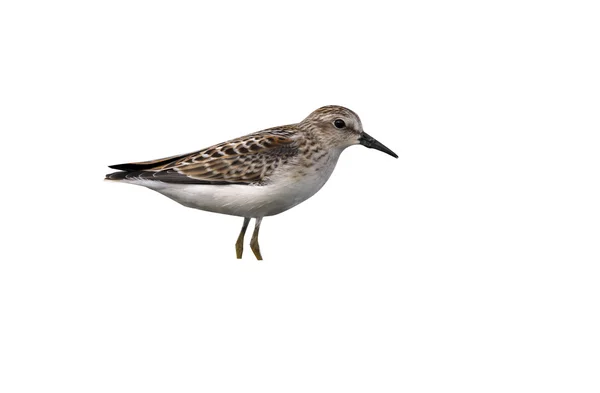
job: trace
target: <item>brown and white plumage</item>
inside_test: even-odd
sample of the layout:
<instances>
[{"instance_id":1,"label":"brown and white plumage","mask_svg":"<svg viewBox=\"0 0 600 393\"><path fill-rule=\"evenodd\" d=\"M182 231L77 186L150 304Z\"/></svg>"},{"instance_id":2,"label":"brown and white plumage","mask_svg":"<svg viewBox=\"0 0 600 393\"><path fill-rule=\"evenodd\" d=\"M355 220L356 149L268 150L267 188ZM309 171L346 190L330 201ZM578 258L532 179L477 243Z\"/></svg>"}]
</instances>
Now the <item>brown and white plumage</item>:
<instances>
[{"instance_id":1,"label":"brown and white plumage","mask_svg":"<svg viewBox=\"0 0 600 393\"><path fill-rule=\"evenodd\" d=\"M300 123L271 128L218 144L196 152L150 161L109 166L120 171L106 175L106 179L141 185L157 191L186 206L208 211L245 217L241 238L251 217L258 219L252 249L260 260L258 248L258 228L263 217L278 214L304 201L314 194L325 184L332 172L342 151L348 146L360 144L380 150L397 157L393 152L366 134L357 115L348 109L338 106L327 106L316 110ZM241 258L241 245L236 243L236 250Z\"/></svg>"},{"instance_id":2,"label":"brown and white plumage","mask_svg":"<svg viewBox=\"0 0 600 393\"><path fill-rule=\"evenodd\" d=\"M117 172L107 175L109 180L145 179L173 183L226 185L233 184L246 184L259 183L270 176L279 166L285 164L290 157L298 154L298 142L289 126L276 129L266 130L218 144L196 152L152 161L109 166L125 172Z\"/></svg>"}]
</instances>

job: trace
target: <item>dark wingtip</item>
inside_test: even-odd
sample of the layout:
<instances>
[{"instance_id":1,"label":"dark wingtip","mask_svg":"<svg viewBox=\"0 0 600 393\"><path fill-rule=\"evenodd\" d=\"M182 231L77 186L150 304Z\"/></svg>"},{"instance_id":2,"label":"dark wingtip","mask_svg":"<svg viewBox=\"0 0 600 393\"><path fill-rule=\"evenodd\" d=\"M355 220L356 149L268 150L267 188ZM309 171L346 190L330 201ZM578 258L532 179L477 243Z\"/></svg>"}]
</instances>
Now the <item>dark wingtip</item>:
<instances>
[{"instance_id":1,"label":"dark wingtip","mask_svg":"<svg viewBox=\"0 0 600 393\"><path fill-rule=\"evenodd\" d=\"M128 164L123 164L109 165L108 167L112 169L125 171L129 171L138 170L138 168L142 165L136 164L126 163Z\"/></svg>"}]
</instances>

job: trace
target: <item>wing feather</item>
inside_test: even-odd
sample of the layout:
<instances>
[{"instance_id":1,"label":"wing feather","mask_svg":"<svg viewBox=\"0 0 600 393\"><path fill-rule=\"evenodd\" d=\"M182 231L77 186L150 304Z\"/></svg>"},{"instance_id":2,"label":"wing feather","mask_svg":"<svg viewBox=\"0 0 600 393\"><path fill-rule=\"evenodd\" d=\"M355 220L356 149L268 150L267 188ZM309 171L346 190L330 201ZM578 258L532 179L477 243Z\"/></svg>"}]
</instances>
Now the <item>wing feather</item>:
<instances>
[{"instance_id":1,"label":"wing feather","mask_svg":"<svg viewBox=\"0 0 600 393\"><path fill-rule=\"evenodd\" d=\"M292 131L284 128L266 130L229 141L192 153L158 160L110 166L124 171L107 175L107 179L115 180L130 179L140 179L160 181L168 183L203 184L250 184L263 182L280 166L285 164L292 157L298 154L298 145Z\"/></svg>"}]
</instances>

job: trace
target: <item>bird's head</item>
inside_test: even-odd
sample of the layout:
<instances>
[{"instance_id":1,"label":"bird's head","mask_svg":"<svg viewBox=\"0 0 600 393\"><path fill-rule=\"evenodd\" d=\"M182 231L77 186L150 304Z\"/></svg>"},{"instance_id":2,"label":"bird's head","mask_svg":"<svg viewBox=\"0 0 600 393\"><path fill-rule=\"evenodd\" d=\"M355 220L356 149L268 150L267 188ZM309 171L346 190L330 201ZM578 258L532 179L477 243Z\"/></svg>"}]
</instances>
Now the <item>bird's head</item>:
<instances>
[{"instance_id":1,"label":"bird's head","mask_svg":"<svg viewBox=\"0 0 600 393\"><path fill-rule=\"evenodd\" d=\"M339 106L332 105L322 107L314 111L306 118L299 125L308 129L315 133L325 144L333 148L338 148L343 149L352 145L360 144L366 147L379 150L396 158L399 158L394 152L364 132L361 121L357 114L349 109Z\"/></svg>"}]
</instances>

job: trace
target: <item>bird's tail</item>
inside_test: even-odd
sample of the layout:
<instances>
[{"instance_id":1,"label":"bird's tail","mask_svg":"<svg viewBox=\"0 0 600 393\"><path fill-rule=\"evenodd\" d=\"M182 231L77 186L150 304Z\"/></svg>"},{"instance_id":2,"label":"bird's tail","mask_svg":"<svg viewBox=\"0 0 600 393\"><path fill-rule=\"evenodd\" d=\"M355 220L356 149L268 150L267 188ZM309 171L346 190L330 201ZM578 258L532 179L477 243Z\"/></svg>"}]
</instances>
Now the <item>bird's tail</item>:
<instances>
[{"instance_id":1,"label":"bird's tail","mask_svg":"<svg viewBox=\"0 0 600 393\"><path fill-rule=\"evenodd\" d=\"M117 181L121 180L126 179L126 175L130 172L122 171L117 171L119 172L115 172L107 174L106 173L105 180L112 180Z\"/></svg>"}]
</instances>

